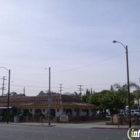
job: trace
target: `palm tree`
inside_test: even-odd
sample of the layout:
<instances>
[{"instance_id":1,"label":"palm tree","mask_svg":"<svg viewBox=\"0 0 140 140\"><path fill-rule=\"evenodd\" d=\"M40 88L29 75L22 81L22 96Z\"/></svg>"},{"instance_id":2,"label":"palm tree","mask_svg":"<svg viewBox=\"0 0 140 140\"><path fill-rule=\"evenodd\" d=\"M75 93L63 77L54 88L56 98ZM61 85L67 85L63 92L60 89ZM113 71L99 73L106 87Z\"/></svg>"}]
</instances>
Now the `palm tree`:
<instances>
[{"instance_id":1,"label":"palm tree","mask_svg":"<svg viewBox=\"0 0 140 140\"><path fill-rule=\"evenodd\" d=\"M127 95L127 85L126 84L121 86L120 84L114 84L112 87L112 88L113 91L117 91L119 95L123 96L124 97L128 96Z\"/></svg>"}]
</instances>

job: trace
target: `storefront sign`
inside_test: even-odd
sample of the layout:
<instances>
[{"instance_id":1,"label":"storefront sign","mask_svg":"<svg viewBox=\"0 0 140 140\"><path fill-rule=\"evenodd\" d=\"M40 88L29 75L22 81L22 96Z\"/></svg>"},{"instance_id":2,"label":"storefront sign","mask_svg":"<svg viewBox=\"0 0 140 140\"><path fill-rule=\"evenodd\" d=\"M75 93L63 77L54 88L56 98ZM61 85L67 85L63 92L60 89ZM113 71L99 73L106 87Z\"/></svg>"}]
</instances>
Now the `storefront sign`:
<instances>
[{"instance_id":1,"label":"storefront sign","mask_svg":"<svg viewBox=\"0 0 140 140\"><path fill-rule=\"evenodd\" d=\"M68 116L66 115L61 115L60 117L60 121L63 122L68 122Z\"/></svg>"}]
</instances>

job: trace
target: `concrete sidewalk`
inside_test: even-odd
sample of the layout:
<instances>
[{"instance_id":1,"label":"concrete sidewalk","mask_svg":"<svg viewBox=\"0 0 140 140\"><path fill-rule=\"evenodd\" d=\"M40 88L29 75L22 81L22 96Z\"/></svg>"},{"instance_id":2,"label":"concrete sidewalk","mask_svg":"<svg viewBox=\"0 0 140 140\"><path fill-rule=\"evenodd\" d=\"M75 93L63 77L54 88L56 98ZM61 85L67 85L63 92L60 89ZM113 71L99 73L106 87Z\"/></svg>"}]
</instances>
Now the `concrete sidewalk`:
<instances>
[{"instance_id":1,"label":"concrete sidewalk","mask_svg":"<svg viewBox=\"0 0 140 140\"><path fill-rule=\"evenodd\" d=\"M48 123L37 123L27 122L21 123L23 122L17 123L11 123L11 122L8 124L13 125L21 125L25 126L23 125L30 126L43 126L50 127L66 128L77 128L92 129L128 129L128 125L118 125L120 126L116 125L105 125L106 122L96 122L80 123L51 123L51 125L49 126ZM137 125L133 125L132 127L140 129L140 124L139 126Z\"/></svg>"}]
</instances>

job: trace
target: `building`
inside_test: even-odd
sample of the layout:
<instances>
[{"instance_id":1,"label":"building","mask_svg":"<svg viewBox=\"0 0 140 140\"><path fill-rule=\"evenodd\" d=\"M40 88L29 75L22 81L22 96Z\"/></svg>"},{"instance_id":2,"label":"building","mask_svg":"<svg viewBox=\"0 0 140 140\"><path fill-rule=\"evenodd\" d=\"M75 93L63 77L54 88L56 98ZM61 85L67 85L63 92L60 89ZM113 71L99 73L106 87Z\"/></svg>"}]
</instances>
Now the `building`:
<instances>
[{"instance_id":1,"label":"building","mask_svg":"<svg viewBox=\"0 0 140 140\"><path fill-rule=\"evenodd\" d=\"M83 120L92 119L93 117L93 109L97 107L94 105L85 103L80 100L80 98L74 95L69 95L53 94L55 95L51 95L51 105L50 103L51 111L51 117L52 121L57 122L61 121L59 119L61 115L66 115L69 117L69 121L79 120ZM47 121L48 111L48 96L44 95L40 96L27 96L18 94L16 95L10 96L9 103L10 110L9 115L12 119L13 116L21 116L21 121L35 121L34 118L40 117L41 119L37 120L43 121ZM6 117L7 113L7 97L1 97L0 100L0 106L1 108L0 115L3 116L3 120L5 120L4 118Z\"/></svg>"}]
</instances>

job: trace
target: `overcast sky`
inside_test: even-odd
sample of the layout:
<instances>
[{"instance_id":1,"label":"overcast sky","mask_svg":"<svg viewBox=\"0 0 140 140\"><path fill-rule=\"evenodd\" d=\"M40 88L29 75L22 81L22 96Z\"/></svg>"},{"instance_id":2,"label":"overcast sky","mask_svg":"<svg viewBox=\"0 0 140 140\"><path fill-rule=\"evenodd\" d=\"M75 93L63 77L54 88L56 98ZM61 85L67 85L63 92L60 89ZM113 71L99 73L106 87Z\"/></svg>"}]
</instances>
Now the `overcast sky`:
<instances>
[{"instance_id":1,"label":"overcast sky","mask_svg":"<svg viewBox=\"0 0 140 140\"><path fill-rule=\"evenodd\" d=\"M45 68L51 67L51 90L57 92L59 91L60 84L62 84L63 89L62 93L78 91L78 85L83 85L83 89L90 88L97 92L106 89L110 89L110 85L117 83L122 85L126 83L127 80L126 75L126 59L125 50L122 45L117 43L116 44L112 43L113 39L121 42L125 45L128 45L129 53L130 81L135 82L140 85L140 62L140 4L140 0L0 0L0 67L4 67L11 70L11 91L14 91L18 93L23 93L23 88L26 87L26 95L31 95L29 96L37 95L41 90L44 91L48 90L48 82L49 74L48 69ZM7 70L0 68L0 78L4 76L8 78L8 74ZM8 80L5 80L6 86L5 94L7 91ZM0 87L2 83L2 79L0 79Z\"/></svg>"}]
</instances>

